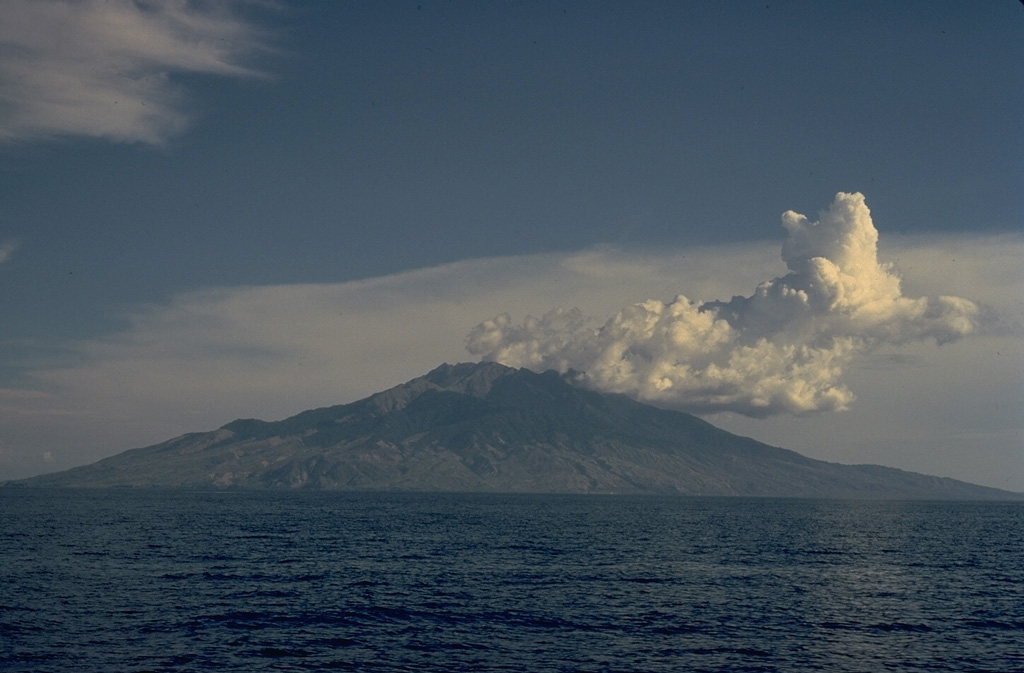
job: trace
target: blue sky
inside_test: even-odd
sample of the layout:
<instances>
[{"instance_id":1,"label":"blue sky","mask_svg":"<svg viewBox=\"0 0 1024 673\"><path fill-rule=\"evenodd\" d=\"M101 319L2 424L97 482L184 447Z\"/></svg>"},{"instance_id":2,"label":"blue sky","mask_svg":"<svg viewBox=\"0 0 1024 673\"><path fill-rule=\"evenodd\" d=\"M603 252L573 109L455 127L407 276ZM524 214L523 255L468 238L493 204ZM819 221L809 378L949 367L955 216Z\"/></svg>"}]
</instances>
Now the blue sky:
<instances>
[{"instance_id":1,"label":"blue sky","mask_svg":"<svg viewBox=\"0 0 1024 673\"><path fill-rule=\"evenodd\" d=\"M478 324L508 312L514 325L557 308L578 307L598 324L645 300L711 302L753 296L757 284L797 273L779 257L788 236L779 217L791 209L815 221L840 192L863 193L879 238L877 257L903 279L900 301L949 295L979 307L968 331L941 336L901 314L900 339L875 339L844 358L837 382L855 397L842 411L769 404L765 414L703 409L717 425L828 460L880 463L1024 491L1022 280L1024 177L1024 8L1018 3L457 3L75 3L10 1L0 12L0 479L59 469L245 416L277 418L314 406L348 402L451 361L498 356L498 350L467 352L465 339Z\"/></svg>"}]
</instances>

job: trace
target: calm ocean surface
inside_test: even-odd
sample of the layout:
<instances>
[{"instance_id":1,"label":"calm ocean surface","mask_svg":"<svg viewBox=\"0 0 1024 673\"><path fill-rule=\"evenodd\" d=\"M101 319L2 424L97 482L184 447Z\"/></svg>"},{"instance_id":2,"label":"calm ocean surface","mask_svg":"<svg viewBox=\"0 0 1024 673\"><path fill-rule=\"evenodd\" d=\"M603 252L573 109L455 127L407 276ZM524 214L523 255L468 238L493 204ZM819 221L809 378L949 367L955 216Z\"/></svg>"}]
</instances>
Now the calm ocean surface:
<instances>
[{"instance_id":1,"label":"calm ocean surface","mask_svg":"<svg viewBox=\"0 0 1024 673\"><path fill-rule=\"evenodd\" d=\"M1024 671L1024 503L873 502L649 497L128 491L0 490L0 671L293 671L328 669L374 671Z\"/></svg>"}]
</instances>

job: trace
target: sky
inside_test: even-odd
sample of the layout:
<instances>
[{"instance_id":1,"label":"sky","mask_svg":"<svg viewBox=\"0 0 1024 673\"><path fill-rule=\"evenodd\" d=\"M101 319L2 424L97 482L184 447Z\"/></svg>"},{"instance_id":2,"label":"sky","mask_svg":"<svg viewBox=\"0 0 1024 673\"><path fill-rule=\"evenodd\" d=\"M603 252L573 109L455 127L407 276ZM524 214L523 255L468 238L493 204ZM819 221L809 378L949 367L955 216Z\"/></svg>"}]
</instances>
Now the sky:
<instances>
[{"instance_id":1,"label":"sky","mask_svg":"<svg viewBox=\"0 0 1024 673\"><path fill-rule=\"evenodd\" d=\"M59 470L245 417L277 420L306 409L350 402L421 375L443 362L496 360L516 367L574 369L582 384L700 415L719 427L828 461L879 464L1024 492L1024 26L1020 2L524 2L155 2L8 0L0 5L0 481Z\"/></svg>"}]
</instances>

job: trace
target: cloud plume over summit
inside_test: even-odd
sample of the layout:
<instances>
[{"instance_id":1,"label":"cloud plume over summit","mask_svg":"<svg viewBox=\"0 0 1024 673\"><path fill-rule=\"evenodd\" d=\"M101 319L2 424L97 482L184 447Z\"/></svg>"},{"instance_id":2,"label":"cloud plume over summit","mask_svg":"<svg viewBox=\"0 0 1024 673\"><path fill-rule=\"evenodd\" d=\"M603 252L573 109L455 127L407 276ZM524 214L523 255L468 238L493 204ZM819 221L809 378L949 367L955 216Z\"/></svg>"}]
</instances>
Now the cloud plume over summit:
<instances>
[{"instance_id":1,"label":"cloud plume over summit","mask_svg":"<svg viewBox=\"0 0 1024 673\"><path fill-rule=\"evenodd\" d=\"M840 380L854 357L884 345L896 346L922 340L933 340L940 344L954 341L976 330L981 310L976 303L959 297L915 298L903 296L900 278L889 265L878 262L878 234L862 194L840 193L816 222L790 210L781 217L788 236L781 253L790 273L759 284L751 296L736 296L727 301L693 301L682 295L669 302L650 300L626 307L600 325L577 310L554 309L540 318L529 317L517 324L505 313L477 325L467 337L467 349L479 358L532 369L578 370L584 383L604 391L626 393L651 402L699 412L732 411L751 416L838 410L848 408L855 396Z\"/></svg>"}]
</instances>

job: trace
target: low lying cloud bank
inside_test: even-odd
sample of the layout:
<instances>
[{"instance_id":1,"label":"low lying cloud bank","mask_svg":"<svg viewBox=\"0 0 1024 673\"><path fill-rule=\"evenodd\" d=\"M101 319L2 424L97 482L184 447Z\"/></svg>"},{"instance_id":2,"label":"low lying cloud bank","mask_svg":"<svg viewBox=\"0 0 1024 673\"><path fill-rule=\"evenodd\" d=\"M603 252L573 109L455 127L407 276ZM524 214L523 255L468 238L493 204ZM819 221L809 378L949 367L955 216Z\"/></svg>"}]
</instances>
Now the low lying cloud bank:
<instances>
[{"instance_id":1,"label":"low lying cloud bank","mask_svg":"<svg viewBox=\"0 0 1024 673\"><path fill-rule=\"evenodd\" d=\"M781 217L788 236L781 255L790 273L759 284L751 296L735 296L727 301L693 301L682 295L669 302L650 300L626 307L600 325L577 310L552 310L539 318L529 317L517 324L507 312L477 325L466 338L469 352L484 359L537 370L577 370L583 382L603 391L625 393L644 400L696 412L734 411L751 417L848 409L855 395L839 380L855 356L881 347L931 339L940 344L958 340L976 330L982 311L977 303L960 297L912 298L902 295L901 280L890 265L878 262L878 234L862 194L839 193L816 223L790 210Z\"/></svg>"}]
</instances>

